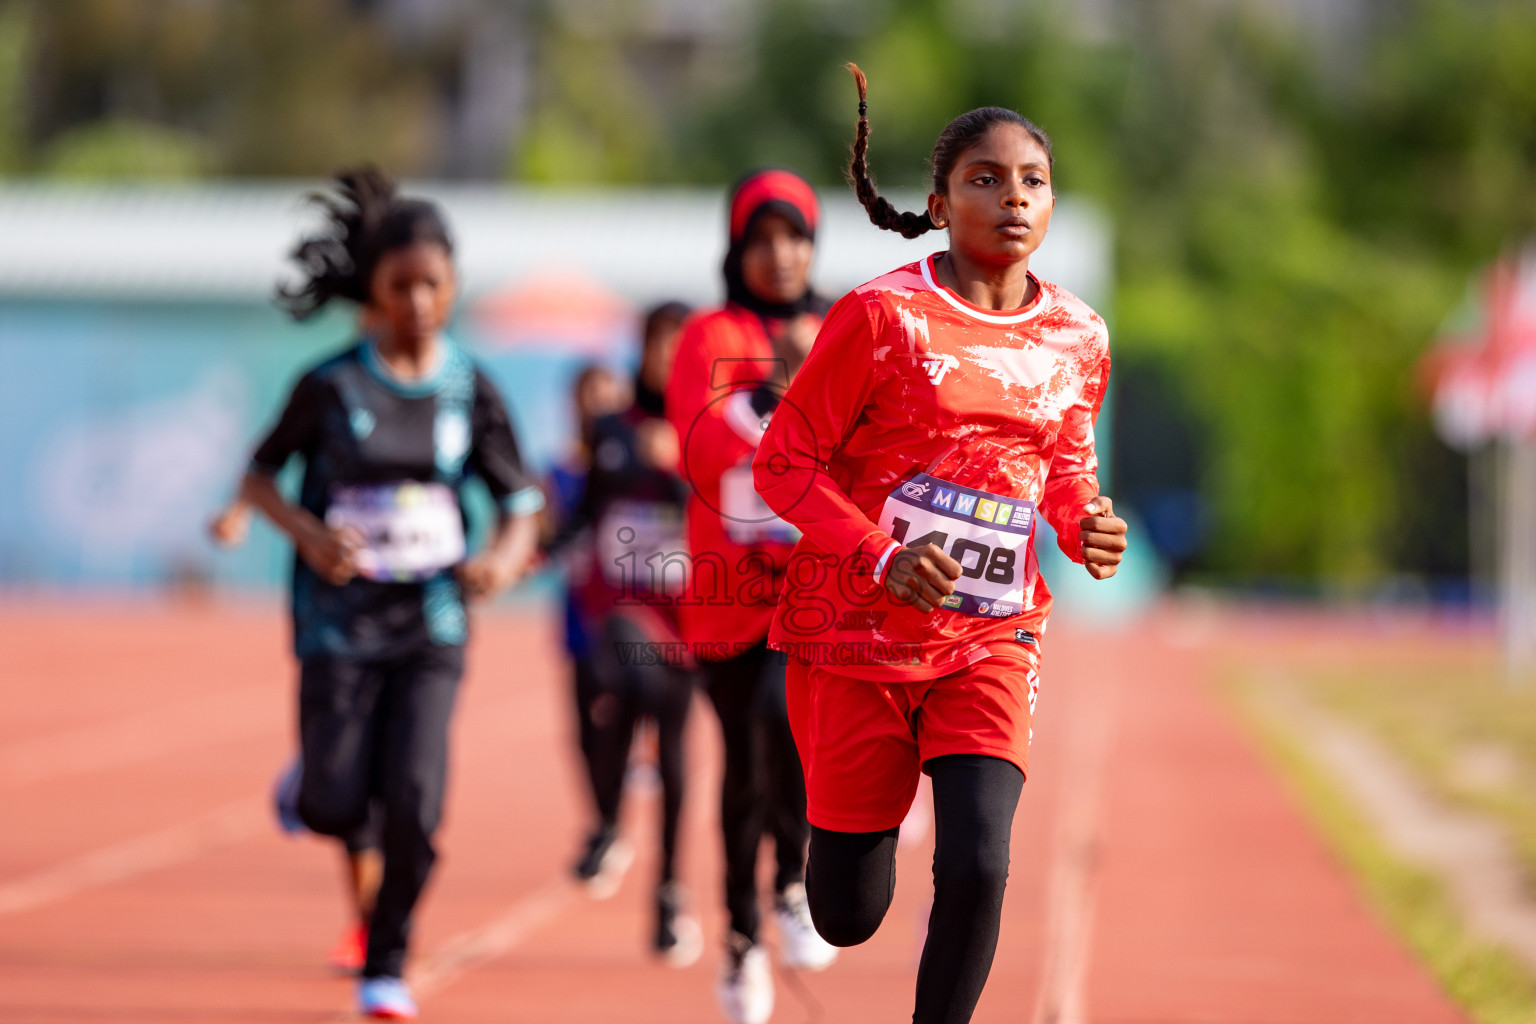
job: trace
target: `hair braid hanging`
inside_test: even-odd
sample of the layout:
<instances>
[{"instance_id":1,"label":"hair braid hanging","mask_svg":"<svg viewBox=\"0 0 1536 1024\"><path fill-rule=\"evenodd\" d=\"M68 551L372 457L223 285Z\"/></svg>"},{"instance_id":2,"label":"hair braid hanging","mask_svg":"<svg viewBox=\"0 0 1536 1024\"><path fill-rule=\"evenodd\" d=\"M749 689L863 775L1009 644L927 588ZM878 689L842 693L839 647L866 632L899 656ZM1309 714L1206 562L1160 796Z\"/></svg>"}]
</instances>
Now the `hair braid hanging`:
<instances>
[{"instance_id":1,"label":"hair braid hanging","mask_svg":"<svg viewBox=\"0 0 1536 1024\"><path fill-rule=\"evenodd\" d=\"M861 69L851 62L846 65L855 79L859 97L859 116L848 176L857 198L868 214L870 221L877 227L898 232L905 238L914 238L935 228L927 212L919 214L899 211L886 199L879 194L868 167L868 151L869 123L867 113L867 80Z\"/></svg>"}]
</instances>

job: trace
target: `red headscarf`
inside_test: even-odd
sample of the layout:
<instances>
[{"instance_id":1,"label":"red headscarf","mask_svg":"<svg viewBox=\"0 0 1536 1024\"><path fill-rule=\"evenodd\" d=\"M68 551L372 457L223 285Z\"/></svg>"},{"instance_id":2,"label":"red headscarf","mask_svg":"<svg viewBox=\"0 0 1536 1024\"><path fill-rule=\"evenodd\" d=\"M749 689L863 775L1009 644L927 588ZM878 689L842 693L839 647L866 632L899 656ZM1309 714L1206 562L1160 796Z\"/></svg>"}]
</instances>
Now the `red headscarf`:
<instances>
[{"instance_id":1,"label":"red headscarf","mask_svg":"<svg viewBox=\"0 0 1536 1024\"><path fill-rule=\"evenodd\" d=\"M809 238L814 239L819 219L819 204L813 188L802 178L790 171L778 169L767 169L751 173L738 185L733 195L730 212L730 240L733 245L744 241L752 220L767 207L785 215Z\"/></svg>"},{"instance_id":2,"label":"red headscarf","mask_svg":"<svg viewBox=\"0 0 1536 1024\"><path fill-rule=\"evenodd\" d=\"M825 312L826 303L808 289L804 296L792 303L771 303L757 296L746 287L741 270L743 253L754 224L765 214L776 213L786 218L796 229L813 241L819 221L819 203L811 185L793 172L780 169L766 169L749 173L736 187L732 195L729 224L730 242L724 265L728 299L767 318L788 319L804 312Z\"/></svg>"}]
</instances>

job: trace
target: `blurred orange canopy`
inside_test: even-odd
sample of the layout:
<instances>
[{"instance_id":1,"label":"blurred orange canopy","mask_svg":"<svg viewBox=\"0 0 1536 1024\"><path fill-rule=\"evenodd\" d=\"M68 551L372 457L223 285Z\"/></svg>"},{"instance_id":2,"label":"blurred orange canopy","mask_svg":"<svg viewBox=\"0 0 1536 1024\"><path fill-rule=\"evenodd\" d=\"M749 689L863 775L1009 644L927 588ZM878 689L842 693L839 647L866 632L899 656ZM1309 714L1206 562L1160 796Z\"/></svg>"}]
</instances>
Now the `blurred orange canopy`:
<instances>
[{"instance_id":1,"label":"blurred orange canopy","mask_svg":"<svg viewBox=\"0 0 1536 1024\"><path fill-rule=\"evenodd\" d=\"M551 271L523 279L514 285L488 294L475 305L472 314L473 325L486 344L493 348L551 348L597 356L610 356L635 330L634 310L627 301L601 284L575 271Z\"/></svg>"}]
</instances>

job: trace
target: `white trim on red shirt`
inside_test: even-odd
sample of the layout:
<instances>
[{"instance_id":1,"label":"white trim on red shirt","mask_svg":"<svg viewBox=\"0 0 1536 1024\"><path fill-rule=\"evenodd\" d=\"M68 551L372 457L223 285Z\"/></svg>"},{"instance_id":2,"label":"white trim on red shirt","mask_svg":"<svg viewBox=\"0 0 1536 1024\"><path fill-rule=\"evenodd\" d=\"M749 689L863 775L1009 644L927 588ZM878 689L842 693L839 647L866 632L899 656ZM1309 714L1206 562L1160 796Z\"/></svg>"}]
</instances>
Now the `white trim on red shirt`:
<instances>
[{"instance_id":1,"label":"white trim on red shirt","mask_svg":"<svg viewBox=\"0 0 1536 1024\"><path fill-rule=\"evenodd\" d=\"M919 262L920 272L925 284L949 305L975 319L995 325L1012 325L1030 320L1043 311L1047 305L1044 286L1031 274L1031 279L1036 280L1037 292L1035 303L1019 312L1008 314L987 313L960 299L947 288L936 281L935 253Z\"/></svg>"},{"instance_id":2,"label":"white trim on red shirt","mask_svg":"<svg viewBox=\"0 0 1536 1024\"><path fill-rule=\"evenodd\" d=\"M875 565L873 576L876 583L882 583L884 574L890 559L895 552L901 549L902 543L892 540Z\"/></svg>"}]
</instances>

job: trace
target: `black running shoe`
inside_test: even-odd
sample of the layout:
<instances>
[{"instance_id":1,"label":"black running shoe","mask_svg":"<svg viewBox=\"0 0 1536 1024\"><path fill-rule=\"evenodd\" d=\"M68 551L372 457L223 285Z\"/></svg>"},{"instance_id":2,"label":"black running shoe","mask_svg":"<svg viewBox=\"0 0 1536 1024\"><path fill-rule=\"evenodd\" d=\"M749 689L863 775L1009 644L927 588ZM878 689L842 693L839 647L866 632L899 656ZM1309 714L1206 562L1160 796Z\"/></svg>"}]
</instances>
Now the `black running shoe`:
<instances>
[{"instance_id":1,"label":"black running shoe","mask_svg":"<svg viewBox=\"0 0 1536 1024\"><path fill-rule=\"evenodd\" d=\"M617 893L624 874L634 859L633 849L613 829L601 828L589 837L583 856L576 865L574 871L576 878L584 885L590 897L600 900L608 899Z\"/></svg>"}]
</instances>

